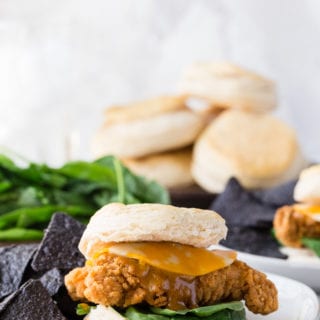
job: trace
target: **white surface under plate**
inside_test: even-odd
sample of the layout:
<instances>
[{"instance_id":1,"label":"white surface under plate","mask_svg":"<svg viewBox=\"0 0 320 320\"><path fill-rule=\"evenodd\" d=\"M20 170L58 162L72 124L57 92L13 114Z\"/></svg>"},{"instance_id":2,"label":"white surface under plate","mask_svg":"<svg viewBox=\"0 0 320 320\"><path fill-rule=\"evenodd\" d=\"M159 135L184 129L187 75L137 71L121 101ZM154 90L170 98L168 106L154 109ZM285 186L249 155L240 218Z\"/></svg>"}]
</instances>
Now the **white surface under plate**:
<instances>
[{"instance_id":1,"label":"white surface under plate","mask_svg":"<svg viewBox=\"0 0 320 320\"><path fill-rule=\"evenodd\" d=\"M251 320L314 320L319 319L319 301L314 291L304 284L294 280L284 277L272 274L267 274L268 278L274 282L278 290L279 308L277 311L266 316L256 315L250 312L247 312L247 319Z\"/></svg>"}]
</instances>

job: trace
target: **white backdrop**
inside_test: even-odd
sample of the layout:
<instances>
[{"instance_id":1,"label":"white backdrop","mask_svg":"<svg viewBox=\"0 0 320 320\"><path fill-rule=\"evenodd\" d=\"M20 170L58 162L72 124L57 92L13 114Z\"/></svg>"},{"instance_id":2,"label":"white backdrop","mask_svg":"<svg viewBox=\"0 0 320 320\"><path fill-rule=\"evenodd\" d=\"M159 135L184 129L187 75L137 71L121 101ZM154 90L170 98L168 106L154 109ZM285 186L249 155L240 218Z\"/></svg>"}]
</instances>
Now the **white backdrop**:
<instances>
[{"instance_id":1,"label":"white backdrop","mask_svg":"<svg viewBox=\"0 0 320 320\"><path fill-rule=\"evenodd\" d=\"M165 93L174 93L178 79L184 67L193 61L214 60L230 60L265 74L277 82L279 93L279 106L278 115L296 128L304 151L310 159L320 161L320 2L316 0L153 0L28 0L0 0L0 143L34 160L58 164L69 157L90 159L89 142L94 131L101 123L103 110L106 106ZM66 143L72 139L73 148L70 153L66 152Z\"/></svg>"}]
</instances>

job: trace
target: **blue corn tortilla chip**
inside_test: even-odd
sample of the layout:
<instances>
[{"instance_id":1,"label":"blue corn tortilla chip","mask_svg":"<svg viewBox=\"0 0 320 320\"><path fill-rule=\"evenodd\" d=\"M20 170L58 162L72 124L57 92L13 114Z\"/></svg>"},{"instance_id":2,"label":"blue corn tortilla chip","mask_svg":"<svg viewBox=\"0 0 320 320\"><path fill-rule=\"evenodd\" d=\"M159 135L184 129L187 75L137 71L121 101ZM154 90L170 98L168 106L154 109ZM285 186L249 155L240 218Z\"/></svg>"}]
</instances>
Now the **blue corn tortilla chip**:
<instances>
[{"instance_id":1,"label":"blue corn tortilla chip","mask_svg":"<svg viewBox=\"0 0 320 320\"><path fill-rule=\"evenodd\" d=\"M242 187L240 183L233 177L229 181L223 193L220 194L211 205L210 209L218 212L226 221L228 228L228 232L227 239L221 244L233 249L249 253L265 256L279 258L287 258L279 250L279 245L272 235L271 230L273 226L273 221L276 210L283 205L288 205L293 203L293 191L296 181L292 181L277 187L265 190L257 191L249 191Z\"/></svg>"},{"instance_id":2,"label":"blue corn tortilla chip","mask_svg":"<svg viewBox=\"0 0 320 320\"><path fill-rule=\"evenodd\" d=\"M264 190L255 191L252 193L256 199L260 201L264 204L270 206L272 206L276 208L280 207L284 205L290 205L294 203L293 193L297 180L294 180L276 187Z\"/></svg>"},{"instance_id":3,"label":"blue corn tortilla chip","mask_svg":"<svg viewBox=\"0 0 320 320\"><path fill-rule=\"evenodd\" d=\"M48 292L38 280L29 280L15 292L4 300L0 305L0 320L5 320L67 320L60 311L55 303L50 296Z\"/></svg>"},{"instance_id":4,"label":"blue corn tortilla chip","mask_svg":"<svg viewBox=\"0 0 320 320\"><path fill-rule=\"evenodd\" d=\"M291 182L282 186L264 191L254 192L249 191L242 187L236 179L232 178L229 181L223 193L221 193L211 205L211 209L218 212L226 221L228 226L267 228L272 228L274 215L278 207L285 205L292 204L292 194L295 183ZM284 193L280 191L284 189ZM282 201L280 198L282 195Z\"/></svg>"},{"instance_id":5,"label":"blue corn tortilla chip","mask_svg":"<svg viewBox=\"0 0 320 320\"><path fill-rule=\"evenodd\" d=\"M25 283L27 281L31 279L35 280L39 280L42 284L47 290L52 297L57 294L60 289L60 288L64 286L64 277L67 272L63 270L57 269L59 268L54 268L50 270L44 272L44 271L35 272L30 265L29 265L25 272L21 283Z\"/></svg>"},{"instance_id":6,"label":"blue corn tortilla chip","mask_svg":"<svg viewBox=\"0 0 320 320\"><path fill-rule=\"evenodd\" d=\"M272 235L269 229L259 229L255 228L237 227L233 226L229 228L226 240L222 240L221 244L227 247L238 251L275 258L285 259L288 257L281 253L279 249L279 245Z\"/></svg>"},{"instance_id":7,"label":"blue corn tortilla chip","mask_svg":"<svg viewBox=\"0 0 320 320\"><path fill-rule=\"evenodd\" d=\"M69 270L84 265L85 260L84 258L78 249L78 244L86 226L67 215L62 213L55 213L52 218L47 228L43 239L40 244L38 249L35 253L31 266L36 271L44 271L56 268L65 270Z\"/></svg>"},{"instance_id":8,"label":"blue corn tortilla chip","mask_svg":"<svg viewBox=\"0 0 320 320\"><path fill-rule=\"evenodd\" d=\"M52 296L56 295L61 287L64 286L64 273L60 270L56 268L53 268L40 277L39 279L43 286L47 289L48 293Z\"/></svg>"},{"instance_id":9,"label":"blue corn tortilla chip","mask_svg":"<svg viewBox=\"0 0 320 320\"><path fill-rule=\"evenodd\" d=\"M22 281L24 273L38 245L36 244L21 244L19 245L12 245L4 247L0 247L0 300L13 292L18 289Z\"/></svg>"}]
</instances>

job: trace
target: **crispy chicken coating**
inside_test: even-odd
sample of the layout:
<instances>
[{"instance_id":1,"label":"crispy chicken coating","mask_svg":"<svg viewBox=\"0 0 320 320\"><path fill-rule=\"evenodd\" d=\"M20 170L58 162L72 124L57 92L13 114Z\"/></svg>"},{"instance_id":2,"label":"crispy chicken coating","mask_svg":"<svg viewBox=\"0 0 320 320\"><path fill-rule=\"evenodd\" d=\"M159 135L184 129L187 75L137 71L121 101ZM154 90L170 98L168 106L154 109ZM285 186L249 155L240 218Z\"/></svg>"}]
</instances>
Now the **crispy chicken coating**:
<instances>
[{"instance_id":1,"label":"crispy chicken coating","mask_svg":"<svg viewBox=\"0 0 320 320\"><path fill-rule=\"evenodd\" d=\"M299 248L303 246L301 240L303 237L320 238L320 222L313 219L307 215L301 213L296 210L294 206L283 206L276 211L275 217L273 222L276 236L281 243L287 246Z\"/></svg>"},{"instance_id":2,"label":"crispy chicken coating","mask_svg":"<svg viewBox=\"0 0 320 320\"><path fill-rule=\"evenodd\" d=\"M94 261L82 268L77 268L71 271L65 278L65 283L71 297L75 300L88 301L109 306L125 307L144 302L157 307L164 307L175 310L210 305L217 303L244 299L248 309L255 313L267 314L274 311L278 308L277 291L274 285L264 274L249 267L244 263L237 260L229 266L205 275L193 277L164 271L134 259L108 254L101 255Z\"/></svg>"}]
</instances>

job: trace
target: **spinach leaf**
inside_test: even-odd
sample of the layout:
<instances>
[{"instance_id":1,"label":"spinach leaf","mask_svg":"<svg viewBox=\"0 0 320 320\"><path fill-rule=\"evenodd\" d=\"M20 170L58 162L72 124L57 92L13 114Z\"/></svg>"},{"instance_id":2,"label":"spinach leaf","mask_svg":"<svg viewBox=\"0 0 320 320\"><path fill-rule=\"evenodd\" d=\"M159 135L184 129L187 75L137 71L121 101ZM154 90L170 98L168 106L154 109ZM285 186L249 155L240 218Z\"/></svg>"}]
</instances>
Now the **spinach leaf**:
<instances>
[{"instance_id":1,"label":"spinach leaf","mask_svg":"<svg viewBox=\"0 0 320 320\"><path fill-rule=\"evenodd\" d=\"M15 170L19 171L19 168L15 165L14 160L13 162L10 158L3 154L0 154L0 166L8 169L11 170L15 171Z\"/></svg>"},{"instance_id":2,"label":"spinach leaf","mask_svg":"<svg viewBox=\"0 0 320 320\"><path fill-rule=\"evenodd\" d=\"M170 318L166 316L149 313L139 310L138 309L133 307L129 307L126 311L125 313L125 317L130 320L166 320L170 319Z\"/></svg>"},{"instance_id":3,"label":"spinach leaf","mask_svg":"<svg viewBox=\"0 0 320 320\"><path fill-rule=\"evenodd\" d=\"M234 302L223 303L191 309L182 310L174 311L173 310L150 307L151 311L157 314L166 315L182 315L193 314L199 317L205 317L210 316L213 314L226 309L236 311L242 311L244 308L243 303L240 301L232 301Z\"/></svg>"},{"instance_id":4,"label":"spinach leaf","mask_svg":"<svg viewBox=\"0 0 320 320\"><path fill-rule=\"evenodd\" d=\"M85 315L89 314L91 309L96 307L92 306L91 306L86 303L79 303L76 308L76 314L82 316L80 315Z\"/></svg>"},{"instance_id":5,"label":"spinach leaf","mask_svg":"<svg viewBox=\"0 0 320 320\"><path fill-rule=\"evenodd\" d=\"M126 310L125 315L129 320L179 320L179 319L196 320L245 320L245 310L242 302L233 302L229 303L225 303L209 306L203 307L187 310L175 311L167 309L163 309L150 307L148 311L141 308L130 307Z\"/></svg>"},{"instance_id":6,"label":"spinach leaf","mask_svg":"<svg viewBox=\"0 0 320 320\"><path fill-rule=\"evenodd\" d=\"M6 191L12 187L12 183L10 181L6 180L2 180L0 183L0 193Z\"/></svg>"},{"instance_id":7,"label":"spinach leaf","mask_svg":"<svg viewBox=\"0 0 320 320\"><path fill-rule=\"evenodd\" d=\"M11 227L22 227L26 228L32 226L43 225L50 221L51 217L54 212L66 212L70 215L76 217L89 217L92 213L92 208L87 208L83 206L74 206L70 205L66 206L56 205L45 205L47 206L31 207L23 207L6 213L0 216L0 230L2 230Z\"/></svg>"},{"instance_id":8,"label":"spinach leaf","mask_svg":"<svg viewBox=\"0 0 320 320\"><path fill-rule=\"evenodd\" d=\"M83 161L77 161L73 162L69 162L56 171L68 177L82 180L98 182L103 182L107 184L109 188L116 189L116 180L115 173L113 170L113 166L109 167L105 167L95 163L91 163Z\"/></svg>"},{"instance_id":9,"label":"spinach leaf","mask_svg":"<svg viewBox=\"0 0 320 320\"><path fill-rule=\"evenodd\" d=\"M0 230L0 241L21 241L36 240L40 240L43 236L43 231L31 229L19 228L12 228L10 229L4 230Z\"/></svg>"},{"instance_id":10,"label":"spinach leaf","mask_svg":"<svg viewBox=\"0 0 320 320\"><path fill-rule=\"evenodd\" d=\"M319 257L320 257L320 238L303 238L302 241L303 245L311 250Z\"/></svg>"},{"instance_id":11,"label":"spinach leaf","mask_svg":"<svg viewBox=\"0 0 320 320\"><path fill-rule=\"evenodd\" d=\"M126 192L125 197L125 203L150 203L154 202L166 204L170 202L169 195L167 191L164 188L154 181L149 181L143 177L135 175L131 171L121 164L121 166L124 182ZM106 156L96 160L94 163L98 164L104 167L114 167L114 156Z\"/></svg>"},{"instance_id":12,"label":"spinach leaf","mask_svg":"<svg viewBox=\"0 0 320 320\"><path fill-rule=\"evenodd\" d=\"M131 172L116 158L112 156L103 157L93 162L81 161L75 161L69 162L59 168L52 168L45 164L29 163L24 160L24 167L19 167L9 157L0 154L0 227L2 240L6 237L23 240L23 234L29 241L33 234L36 241L40 234L32 231L37 230L41 231L46 226L54 212L58 211L67 213L75 217L82 222L86 223L94 212L104 205L112 202L133 203L169 203L168 192L158 184L135 175Z\"/></svg>"}]
</instances>

